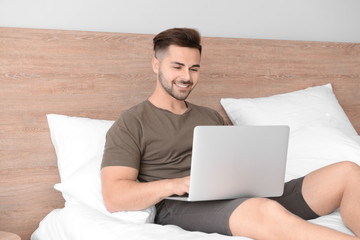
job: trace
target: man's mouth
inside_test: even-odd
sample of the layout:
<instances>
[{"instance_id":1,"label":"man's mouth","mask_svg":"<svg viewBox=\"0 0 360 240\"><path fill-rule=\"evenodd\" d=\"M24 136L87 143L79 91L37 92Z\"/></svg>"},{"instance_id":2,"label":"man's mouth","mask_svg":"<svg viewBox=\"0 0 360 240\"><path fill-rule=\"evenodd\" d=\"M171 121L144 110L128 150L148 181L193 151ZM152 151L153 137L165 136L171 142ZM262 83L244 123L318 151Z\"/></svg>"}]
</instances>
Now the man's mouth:
<instances>
[{"instance_id":1,"label":"man's mouth","mask_svg":"<svg viewBox=\"0 0 360 240\"><path fill-rule=\"evenodd\" d=\"M188 88L192 85L191 82L185 82L187 83L183 82L175 82L174 84L180 88L184 88L182 89Z\"/></svg>"}]
</instances>

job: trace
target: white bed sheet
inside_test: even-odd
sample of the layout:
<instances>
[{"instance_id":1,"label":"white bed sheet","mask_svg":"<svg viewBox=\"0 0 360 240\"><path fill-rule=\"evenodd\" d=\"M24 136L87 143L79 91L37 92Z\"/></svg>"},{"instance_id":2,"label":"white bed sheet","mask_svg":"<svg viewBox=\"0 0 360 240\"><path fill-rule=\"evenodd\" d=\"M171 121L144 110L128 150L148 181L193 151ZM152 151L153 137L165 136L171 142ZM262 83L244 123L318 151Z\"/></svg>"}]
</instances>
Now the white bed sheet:
<instances>
[{"instance_id":1,"label":"white bed sheet","mask_svg":"<svg viewBox=\"0 0 360 240\"><path fill-rule=\"evenodd\" d=\"M31 240L38 240L50 239L55 240L81 240L79 239L94 240L102 239L111 240L127 239L136 240L148 240L171 239L185 240L192 239L230 239L230 237L217 234L208 234L200 232L194 232L186 231L177 226L171 225L162 226L152 223L130 223L104 214L97 210L84 205L73 203L62 209L53 210L41 223L39 227L33 234ZM247 238L237 237L236 239L249 239Z\"/></svg>"},{"instance_id":2,"label":"white bed sheet","mask_svg":"<svg viewBox=\"0 0 360 240\"><path fill-rule=\"evenodd\" d=\"M96 240L100 239L109 240L129 239L134 240L152 240L171 239L180 240L197 239L201 240L226 239L237 239L246 240L250 238L242 237L232 237L215 234L208 234L200 232L192 232L184 230L176 226L172 225L163 226L151 223L130 223L104 214L87 206L74 203L68 205L62 209L57 209L48 214L40 224L39 228L34 232L31 238L33 240L42 240L46 239L59 240ZM352 235L350 230L345 227L341 220L339 211L335 211L334 213L311 221L320 225L326 226Z\"/></svg>"}]
</instances>

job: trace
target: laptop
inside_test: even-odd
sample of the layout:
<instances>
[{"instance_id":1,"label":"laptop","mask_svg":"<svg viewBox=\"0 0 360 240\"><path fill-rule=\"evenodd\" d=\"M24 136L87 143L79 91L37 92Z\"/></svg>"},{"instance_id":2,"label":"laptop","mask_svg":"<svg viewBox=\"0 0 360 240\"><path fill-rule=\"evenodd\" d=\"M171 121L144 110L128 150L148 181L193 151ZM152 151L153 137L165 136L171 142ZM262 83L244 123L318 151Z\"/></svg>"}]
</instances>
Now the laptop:
<instances>
[{"instance_id":1,"label":"laptop","mask_svg":"<svg viewBox=\"0 0 360 240\"><path fill-rule=\"evenodd\" d=\"M190 186L188 196L175 196L164 198L167 199L189 201L202 201L232 199L242 197L268 197L281 196L283 193L287 155L289 136L289 126L198 126L194 128L192 158L190 176Z\"/></svg>"}]
</instances>

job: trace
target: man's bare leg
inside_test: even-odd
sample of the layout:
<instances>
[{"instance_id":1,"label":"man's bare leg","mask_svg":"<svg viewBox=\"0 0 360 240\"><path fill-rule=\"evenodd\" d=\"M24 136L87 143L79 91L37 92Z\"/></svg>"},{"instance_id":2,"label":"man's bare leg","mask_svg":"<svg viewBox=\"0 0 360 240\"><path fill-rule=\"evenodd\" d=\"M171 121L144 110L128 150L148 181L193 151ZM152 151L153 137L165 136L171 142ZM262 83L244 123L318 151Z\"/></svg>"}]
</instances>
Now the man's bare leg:
<instances>
[{"instance_id":1,"label":"man's bare leg","mask_svg":"<svg viewBox=\"0 0 360 240\"><path fill-rule=\"evenodd\" d=\"M308 222L292 214L276 202L266 199L256 198L247 200L236 209L230 217L229 222L229 226L233 235L237 235L249 237L255 239L360 239L337 231ZM329 166L313 172L306 176L303 185L303 190L304 198L313 211L320 215L324 215L332 212L340 206L342 216L346 225L359 237L359 224L356 220L359 216L359 206L354 201L359 198L359 190L354 188L355 183L359 184L360 172L358 165L349 162L344 162ZM357 210L353 210L357 205Z\"/></svg>"},{"instance_id":2,"label":"man's bare leg","mask_svg":"<svg viewBox=\"0 0 360 240\"><path fill-rule=\"evenodd\" d=\"M360 236L360 206L359 202L360 196L360 167L352 162L340 162L320 169L309 174L305 177L302 190L304 198L312 210L319 215L325 215L330 213L340 207L340 212L344 223L356 236Z\"/></svg>"}]
</instances>

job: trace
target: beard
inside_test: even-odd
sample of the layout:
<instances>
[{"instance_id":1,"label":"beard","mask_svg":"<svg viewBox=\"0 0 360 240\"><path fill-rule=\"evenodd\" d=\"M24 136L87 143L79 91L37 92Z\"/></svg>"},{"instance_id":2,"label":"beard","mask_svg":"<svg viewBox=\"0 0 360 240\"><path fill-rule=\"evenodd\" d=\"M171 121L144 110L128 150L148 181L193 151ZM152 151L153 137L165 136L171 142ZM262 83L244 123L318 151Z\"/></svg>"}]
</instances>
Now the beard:
<instances>
[{"instance_id":1,"label":"beard","mask_svg":"<svg viewBox=\"0 0 360 240\"><path fill-rule=\"evenodd\" d=\"M171 81L170 86L168 80L167 82L161 71L160 69L159 72L159 81L164 90L171 96L176 99L182 101L186 100L193 88L175 91L178 89L174 89L174 85L177 84L189 85L190 88L193 84L191 81L187 81L179 80L180 81L175 80Z\"/></svg>"}]
</instances>

